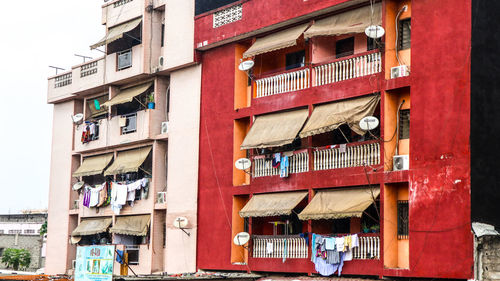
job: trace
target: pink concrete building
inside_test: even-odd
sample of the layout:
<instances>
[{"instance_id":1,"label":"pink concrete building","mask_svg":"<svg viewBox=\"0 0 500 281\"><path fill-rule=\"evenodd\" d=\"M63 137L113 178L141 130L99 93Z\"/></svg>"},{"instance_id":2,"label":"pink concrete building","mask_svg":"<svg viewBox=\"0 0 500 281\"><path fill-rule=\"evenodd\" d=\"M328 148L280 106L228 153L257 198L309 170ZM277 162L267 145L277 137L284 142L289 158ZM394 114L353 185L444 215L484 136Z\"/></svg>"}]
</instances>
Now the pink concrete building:
<instances>
[{"instance_id":1,"label":"pink concrete building","mask_svg":"<svg viewBox=\"0 0 500 281\"><path fill-rule=\"evenodd\" d=\"M196 270L197 197L201 68L194 53L194 1L188 0L155 1L137 0L117 0L104 3L102 10L103 38L88 44L103 51L104 56L74 67L69 71L49 78L47 102L54 105L52 153L50 183L46 274L71 273L77 245L114 244L128 255L128 263L136 274L192 272ZM187 226L182 230L173 226L177 217L187 218ZM115 263L115 274L120 274L119 264Z\"/></svg>"}]
</instances>

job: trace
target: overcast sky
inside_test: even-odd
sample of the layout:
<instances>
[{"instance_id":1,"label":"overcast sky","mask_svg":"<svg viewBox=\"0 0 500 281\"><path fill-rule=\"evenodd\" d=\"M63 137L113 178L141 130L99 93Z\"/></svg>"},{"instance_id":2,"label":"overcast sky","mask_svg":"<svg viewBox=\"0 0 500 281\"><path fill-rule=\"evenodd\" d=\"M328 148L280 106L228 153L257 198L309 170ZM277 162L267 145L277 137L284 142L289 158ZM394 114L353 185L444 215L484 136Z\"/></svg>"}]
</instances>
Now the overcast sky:
<instances>
[{"instance_id":1,"label":"overcast sky","mask_svg":"<svg viewBox=\"0 0 500 281\"><path fill-rule=\"evenodd\" d=\"M47 86L47 77L56 73L47 66L52 65L67 69L83 61L73 54L87 55L95 58L103 55L97 51L90 51L89 46L99 40L104 34L104 29L101 24L101 6L104 0L49 0L41 1L29 0L27 1L3 1L0 22L2 29L0 43L0 106L0 179L0 213L16 213L23 209L48 208L48 198L52 119L52 105L46 104Z\"/></svg>"}]
</instances>

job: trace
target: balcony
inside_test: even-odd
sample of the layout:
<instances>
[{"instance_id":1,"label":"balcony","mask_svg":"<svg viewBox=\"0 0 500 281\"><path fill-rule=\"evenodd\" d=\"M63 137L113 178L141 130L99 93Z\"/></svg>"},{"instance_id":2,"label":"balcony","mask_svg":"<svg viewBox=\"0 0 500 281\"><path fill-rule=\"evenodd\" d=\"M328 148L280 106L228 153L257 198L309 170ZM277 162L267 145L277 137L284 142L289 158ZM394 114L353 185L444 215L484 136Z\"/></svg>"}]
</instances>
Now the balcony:
<instances>
[{"instance_id":1,"label":"balcony","mask_svg":"<svg viewBox=\"0 0 500 281\"><path fill-rule=\"evenodd\" d=\"M353 79L374 74L381 72L381 53L376 51L367 52L328 62L317 64L311 66L262 77L255 80L255 97L258 98L306 89L312 87L325 85L335 83L346 80Z\"/></svg>"},{"instance_id":2,"label":"balcony","mask_svg":"<svg viewBox=\"0 0 500 281\"><path fill-rule=\"evenodd\" d=\"M90 141L86 143L82 143L81 138L85 125L80 125L75 128L75 136L74 151L78 153L81 152L99 149L112 146L116 146L122 144L135 142L147 139L150 137L149 132L149 126L150 128L149 119L150 111L146 110L142 110L135 113L124 116L115 116L110 119L103 119L99 120L99 135L97 139ZM120 126L120 118L126 118L125 126Z\"/></svg>"},{"instance_id":3,"label":"balcony","mask_svg":"<svg viewBox=\"0 0 500 281\"><path fill-rule=\"evenodd\" d=\"M287 174L295 174L307 172L311 170L310 165L312 164L312 170L326 170L357 167L361 167L367 165L380 165L380 143L376 141L361 142L335 145L312 149L295 150L289 158L289 166L287 170ZM280 166L273 167L272 162L272 154L255 156L252 158L253 174L254 178L260 177L275 176L280 174ZM313 160L312 163L309 160L311 156Z\"/></svg>"},{"instance_id":4,"label":"balcony","mask_svg":"<svg viewBox=\"0 0 500 281\"><path fill-rule=\"evenodd\" d=\"M271 258L304 259L308 258L309 250L309 246L306 242L306 239L297 235L252 235L252 258ZM380 239L378 235L365 234L361 234L359 238L359 247L353 248L353 260L380 260Z\"/></svg>"},{"instance_id":5,"label":"balcony","mask_svg":"<svg viewBox=\"0 0 500 281\"><path fill-rule=\"evenodd\" d=\"M73 96L74 93L89 90L104 85L104 58L103 57L72 67L71 71L48 78L48 102L54 102L68 98Z\"/></svg>"},{"instance_id":6,"label":"balcony","mask_svg":"<svg viewBox=\"0 0 500 281\"><path fill-rule=\"evenodd\" d=\"M254 168L253 173L253 177L275 176L280 174L280 167L273 167L272 162L272 155L261 155L259 156L253 156L253 166ZM295 151L293 153L289 158L289 165L286 174L293 173L301 173L309 171L309 153L307 149Z\"/></svg>"},{"instance_id":7,"label":"balcony","mask_svg":"<svg viewBox=\"0 0 500 281\"><path fill-rule=\"evenodd\" d=\"M308 246L306 242L306 239L297 235L252 235L252 243L253 245L252 250L253 258L276 258L299 259L304 259L308 257Z\"/></svg>"}]
</instances>

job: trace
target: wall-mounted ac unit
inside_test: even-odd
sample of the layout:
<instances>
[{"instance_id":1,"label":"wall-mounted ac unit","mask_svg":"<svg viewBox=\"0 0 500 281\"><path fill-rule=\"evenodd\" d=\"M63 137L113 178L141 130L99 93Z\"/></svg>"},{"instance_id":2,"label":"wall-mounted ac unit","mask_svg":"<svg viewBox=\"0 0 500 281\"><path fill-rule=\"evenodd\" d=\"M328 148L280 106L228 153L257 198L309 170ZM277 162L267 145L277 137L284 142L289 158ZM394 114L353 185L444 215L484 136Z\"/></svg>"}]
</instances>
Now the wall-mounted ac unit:
<instances>
[{"instance_id":1,"label":"wall-mounted ac unit","mask_svg":"<svg viewBox=\"0 0 500 281\"><path fill-rule=\"evenodd\" d=\"M168 133L168 121L164 121L166 122L162 122L161 125L161 134L165 134Z\"/></svg>"},{"instance_id":2,"label":"wall-mounted ac unit","mask_svg":"<svg viewBox=\"0 0 500 281\"><path fill-rule=\"evenodd\" d=\"M391 70L391 79L408 76L409 75L409 71L408 66L404 65L402 65L400 66L392 67Z\"/></svg>"},{"instance_id":3,"label":"wall-mounted ac unit","mask_svg":"<svg viewBox=\"0 0 500 281\"><path fill-rule=\"evenodd\" d=\"M166 194L167 196L166 192L158 192L157 195L157 203L160 204L166 203Z\"/></svg>"},{"instance_id":4,"label":"wall-mounted ac unit","mask_svg":"<svg viewBox=\"0 0 500 281\"><path fill-rule=\"evenodd\" d=\"M397 156L393 156L393 171L408 170L409 168L409 155L395 155Z\"/></svg>"}]
</instances>

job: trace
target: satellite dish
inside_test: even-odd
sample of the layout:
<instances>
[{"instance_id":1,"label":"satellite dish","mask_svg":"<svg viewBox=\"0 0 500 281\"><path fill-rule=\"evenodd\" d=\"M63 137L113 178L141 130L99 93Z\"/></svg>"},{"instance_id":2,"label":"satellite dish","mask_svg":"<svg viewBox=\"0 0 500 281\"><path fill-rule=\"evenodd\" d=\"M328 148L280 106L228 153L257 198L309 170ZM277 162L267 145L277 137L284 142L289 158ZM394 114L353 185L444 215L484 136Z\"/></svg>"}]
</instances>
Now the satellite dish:
<instances>
[{"instance_id":1,"label":"satellite dish","mask_svg":"<svg viewBox=\"0 0 500 281\"><path fill-rule=\"evenodd\" d=\"M250 159L246 158L241 158L237 160L236 159L235 166L238 170L245 170L250 168L251 167L251 163Z\"/></svg>"},{"instance_id":2,"label":"satellite dish","mask_svg":"<svg viewBox=\"0 0 500 281\"><path fill-rule=\"evenodd\" d=\"M233 242L235 245L242 246L246 244L249 240L250 238L250 234L246 232L241 232L237 234L236 235L233 240Z\"/></svg>"},{"instance_id":3,"label":"satellite dish","mask_svg":"<svg viewBox=\"0 0 500 281\"><path fill-rule=\"evenodd\" d=\"M367 116L363 118L362 118L359 123L360 128L365 131L372 130L378 127L379 123L379 121L376 117L372 116Z\"/></svg>"},{"instance_id":4,"label":"satellite dish","mask_svg":"<svg viewBox=\"0 0 500 281\"><path fill-rule=\"evenodd\" d=\"M185 228L188 224L188 219L185 217L176 217L173 223L174 227L182 229Z\"/></svg>"},{"instance_id":5,"label":"satellite dish","mask_svg":"<svg viewBox=\"0 0 500 281\"><path fill-rule=\"evenodd\" d=\"M247 71L251 69L254 65L254 61L252 60L245 60L247 61L242 61L239 65L239 67L238 65L239 70L243 71Z\"/></svg>"},{"instance_id":6,"label":"satellite dish","mask_svg":"<svg viewBox=\"0 0 500 281\"><path fill-rule=\"evenodd\" d=\"M73 123L78 125L82 123L84 115L81 113L77 113L79 114L73 115L71 116L73 121Z\"/></svg>"},{"instance_id":7,"label":"satellite dish","mask_svg":"<svg viewBox=\"0 0 500 281\"><path fill-rule=\"evenodd\" d=\"M370 38L377 39L382 37L385 33L385 31L383 27L382 26L374 25L369 25L365 30L365 34Z\"/></svg>"},{"instance_id":8,"label":"satellite dish","mask_svg":"<svg viewBox=\"0 0 500 281\"><path fill-rule=\"evenodd\" d=\"M85 183L82 181L78 181L80 182L75 183L72 188L76 191L80 189L84 186Z\"/></svg>"},{"instance_id":9,"label":"satellite dish","mask_svg":"<svg viewBox=\"0 0 500 281\"><path fill-rule=\"evenodd\" d=\"M72 242L70 243L74 245L80 242L82 238L81 236L71 236L70 241Z\"/></svg>"}]
</instances>

